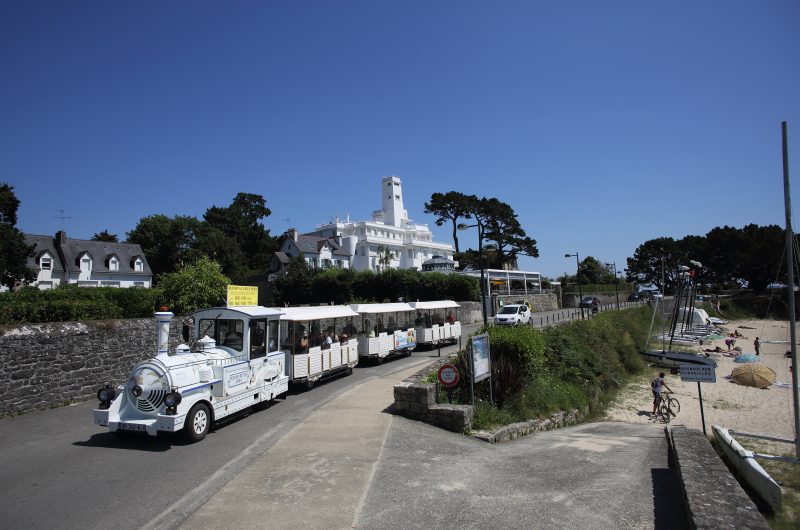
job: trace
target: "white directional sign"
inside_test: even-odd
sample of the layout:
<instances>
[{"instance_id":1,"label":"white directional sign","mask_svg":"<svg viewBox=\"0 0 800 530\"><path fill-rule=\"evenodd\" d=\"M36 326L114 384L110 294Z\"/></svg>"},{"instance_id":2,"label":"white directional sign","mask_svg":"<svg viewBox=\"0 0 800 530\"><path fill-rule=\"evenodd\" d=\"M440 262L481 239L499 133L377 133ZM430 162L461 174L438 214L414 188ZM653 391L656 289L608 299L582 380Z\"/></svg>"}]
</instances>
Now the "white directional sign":
<instances>
[{"instance_id":1,"label":"white directional sign","mask_svg":"<svg viewBox=\"0 0 800 530\"><path fill-rule=\"evenodd\" d=\"M679 368L680 375L683 382L706 382L715 383L716 381L715 366L712 364L681 364Z\"/></svg>"}]
</instances>

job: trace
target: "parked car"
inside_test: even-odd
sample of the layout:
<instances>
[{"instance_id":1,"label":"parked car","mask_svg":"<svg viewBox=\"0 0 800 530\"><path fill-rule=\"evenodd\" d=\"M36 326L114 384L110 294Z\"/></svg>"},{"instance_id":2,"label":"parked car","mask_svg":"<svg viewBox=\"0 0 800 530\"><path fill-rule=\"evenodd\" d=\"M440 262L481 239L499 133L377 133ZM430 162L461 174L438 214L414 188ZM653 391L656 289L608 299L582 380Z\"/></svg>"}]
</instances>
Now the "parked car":
<instances>
[{"instance_id":1,"label":"parked car","mask_svg":"<svg viewBox=\"0 0 800 530\"><path fill-rule=\"evenodd\" d=\"M582 308L588 308L595 309L599 308L600 302L596 297L586 296L581 299L580 306Z\"/></svg>"},{"instance_id":2,"label":"parked car","mask_svg":"<svg viewBox=\"0 0 800 530\"><path fill-rule=\"evenodd\" d=\"M525 304L510 304L502 307L495 316L495 325L516 325L527 324L530 322L531 312Z\"/></svg>"},{"instance_id":3,"label":"parked car","mask_svg":"<svg viewBox=\"0 0 800 530\"><path fill-rule=\"evenodd\" d=\"M641 300L645 297L643 297L642 293L638 292L634 293L631 293L628 297L628 301L636 301Z\"/></svg>"}]
</instances>

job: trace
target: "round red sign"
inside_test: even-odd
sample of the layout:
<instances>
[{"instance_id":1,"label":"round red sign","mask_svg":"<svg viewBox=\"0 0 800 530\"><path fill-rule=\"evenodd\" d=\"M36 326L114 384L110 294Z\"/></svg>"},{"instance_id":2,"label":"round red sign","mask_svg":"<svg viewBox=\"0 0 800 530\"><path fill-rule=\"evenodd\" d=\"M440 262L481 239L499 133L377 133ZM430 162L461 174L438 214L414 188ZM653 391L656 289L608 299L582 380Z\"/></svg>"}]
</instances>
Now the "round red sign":
<instances>
[{"instance_id":1,"label":"round red sign","mask_svg":"<svg viewBox=\"0 0 800 530\"><path fill-rule=\"evenodd\" d=\"M457 368L453 365L449 364L444 364L446 365L441 366L438 372L438 379L441 385L447 388L454 386L458 383L459 379L459 373Z\"/></svg>"}]
</instances>

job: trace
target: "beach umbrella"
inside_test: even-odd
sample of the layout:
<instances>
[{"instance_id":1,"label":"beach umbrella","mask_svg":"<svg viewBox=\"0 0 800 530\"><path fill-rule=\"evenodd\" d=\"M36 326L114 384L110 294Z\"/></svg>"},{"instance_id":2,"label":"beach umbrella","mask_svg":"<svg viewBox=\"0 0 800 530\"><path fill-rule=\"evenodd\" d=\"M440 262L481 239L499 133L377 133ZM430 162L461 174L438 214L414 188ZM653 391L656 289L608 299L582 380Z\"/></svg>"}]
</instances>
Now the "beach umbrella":
<instances>
[{"instance_id":1,"label":"beach umbrella","mask_svg":"<svg viewBox=\"0 0 800 530\"><path fill-rule=\"evenodd\" d=\"M734 362L739 363L752 363L760 361L760 357L754 354L739 354L734 358Z\"/></svg>"},{"instance_id":2,"label":"beach umbrella","mask_svg":"<svg viewBox=\"0 0 800 530\"><path fill-rule=\"evenodd\" d=\"M731 378L740 385L750 386L763 389L768 387L776 380L776 375L774 371L767 366L748 363L742 366L736 367L731 374Z\"/></svg>"}]
</instances>

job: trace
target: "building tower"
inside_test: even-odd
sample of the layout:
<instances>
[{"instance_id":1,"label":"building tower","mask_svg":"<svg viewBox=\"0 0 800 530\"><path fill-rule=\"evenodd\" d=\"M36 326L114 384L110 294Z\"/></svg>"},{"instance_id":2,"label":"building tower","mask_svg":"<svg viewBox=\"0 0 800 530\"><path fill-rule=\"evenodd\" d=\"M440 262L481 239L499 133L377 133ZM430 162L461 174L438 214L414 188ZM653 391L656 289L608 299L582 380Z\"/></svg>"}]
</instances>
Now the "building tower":
<instances>
[{"instance_id":1,"label":"building tower","mask_svg":"<svg viewBox=\"0 0 800 530\"><path fill-rule=\"evenodd\" d=\"M402 190L401 179L397 176L386 176L382 178L381 191L382 199L383 221L385 224L397 227L403 226L407 220L407 214L403 207Z\"/></svg>"}]
</instances>

